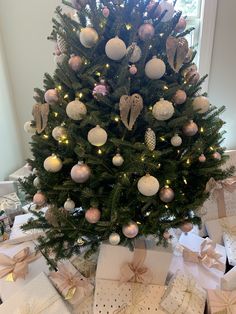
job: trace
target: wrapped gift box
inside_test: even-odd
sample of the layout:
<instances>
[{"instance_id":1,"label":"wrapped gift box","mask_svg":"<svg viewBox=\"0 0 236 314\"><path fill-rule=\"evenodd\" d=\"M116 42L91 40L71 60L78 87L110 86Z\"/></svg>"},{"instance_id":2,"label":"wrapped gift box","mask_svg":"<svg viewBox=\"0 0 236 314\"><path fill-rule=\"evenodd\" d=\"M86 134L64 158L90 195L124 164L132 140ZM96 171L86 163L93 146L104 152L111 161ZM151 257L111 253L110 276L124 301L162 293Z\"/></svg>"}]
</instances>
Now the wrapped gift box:
<instances>
[{"instance_id":1,"label":"wrapped gift box","mask_svg":"<svg viewBox=\"0 0 236 314\"><path fill-rule=\"evenodd\" d=\"M33 280L23 287L15 294L1 305L0 306L0 313L3 314L9 313L14 314L30 313L39 314L67 314L71 313L47 277L44 273L41 273L37 276Z\"/></svg>"},{"instance_id":2,"label":"wrapped gift box","mask_svg":"<svg viewBox=\"0 0 236 314\"><path fill-rule=\"evenodd\" d=\"M208 290L207 292L207 296L208 314L232 314L236 313L236 291L232 291L214 290Z\"/></svg>"},{"instance_id":3,"label":"wrapped gift box","mask_svg":"<svg viewBox=\"0 0 236 314\"><path fill-rule=\"evenodd\" d=\"M27 164L25 165L21 168L17 170L13 173L9 175L9 180L12 181L18 181L19 179L23 180L32 174L32 171L29 165L30 164Z\"/></svg>"},{"instance_id":4,"label":"wrapped gift box","mask_svg":"<svg viewBox=\"0 0 236 314\"><path fill-rule=\"evenodd\" d=\"M16 193L14 191L13 193L7 194L0 197L0 209L5 211L10 221L10 223L12 223L16 215L22 214L22 209L21 202Z\"/></svg>"},{"instance_id":5,"label":"wrapped gift box","mask_svg":"<svg viewBox=\"0 0 236 314\"><path fill-rule=\"evenodd\" d=\"M184 273L177 272L177 273L170 282L166 291L162 298L160 305L165 311L165 313L172 314L176 313L181 314L203 314L204 312L206 300L206 294L205 290L200 287L192 276Z\"/></svg>"},{"instance_id":6,"label":"wrapped gift box","mask_svg":"<svg viewBox=\"0 0 236 314\"><path fill-rule=\"evenodd\" d=\"M224 290L231 291L236 290L236 267L234 267L224 275L221 279L221 289Z\"/></svg>"}]
</instances>

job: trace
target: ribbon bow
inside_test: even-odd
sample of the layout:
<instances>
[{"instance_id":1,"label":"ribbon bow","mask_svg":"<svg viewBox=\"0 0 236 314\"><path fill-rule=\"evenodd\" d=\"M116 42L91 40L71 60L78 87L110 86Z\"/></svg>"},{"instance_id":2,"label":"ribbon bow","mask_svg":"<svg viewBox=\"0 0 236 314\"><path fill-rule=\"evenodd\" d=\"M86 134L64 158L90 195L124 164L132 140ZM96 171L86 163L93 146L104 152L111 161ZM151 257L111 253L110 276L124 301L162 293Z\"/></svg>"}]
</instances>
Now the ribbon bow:
<instances>
[{"instance_id":1,"label":"ribbon bow","mask_svg":"<svg viewBox=\"0 0 236 314\"><path fill-rule=\"evenodd\" d=\"M221 181L217 181L216 182L214 178L211 178L208 182L206 186L205 192L207 193L212 192L213 197L216 199L218 208L218 218L222 218L226 216L226 209L224 191L225 190L231 193L236 190L236 175L232 177Z\"/></svg>"},{"instance_id":2,"label":"ribbon bow","mask_svg":"<svg viewBox=\"0 0 236 314\"><path fill-rule=\"evenodd\" d=\"M58 272L51 272L48 277L54 282L60 292L65 298L67 300L72 304L80 304L83 300L91 295L93 291L93 287L87 278L83 277L71 264L66 265L61 263L58 266Z\"/></svg>"},{"instance_id":3,"label":"ribbon bow","mask_svg":"<svg viewBox=\"0 0 236 314\"><path fill-rule=\"evenodd\" d=\"M4 254L0 254L0 265L7 266L1 270L0 271L0 279L9 274L12 274L10 282L11 281L15 281L19 278L23 278L24 279L28 272L28 264L34 261L40 257L42 253L30 253L30 248L28 247L22 250L12 257L12 258Z\"/></svg>"},{"instance_id":4,"label":"ribbon bow","mask_svg":"<svg viewBox=\"0 0 236 314\"><path fill-rule=\"evenodd\" d=\"M216 290L208 290L208 295L210 302L210 307L212 311L216 314L232 314L236 313L236 295L234 291L230 291Z\"/></svg>"}]
</instances>

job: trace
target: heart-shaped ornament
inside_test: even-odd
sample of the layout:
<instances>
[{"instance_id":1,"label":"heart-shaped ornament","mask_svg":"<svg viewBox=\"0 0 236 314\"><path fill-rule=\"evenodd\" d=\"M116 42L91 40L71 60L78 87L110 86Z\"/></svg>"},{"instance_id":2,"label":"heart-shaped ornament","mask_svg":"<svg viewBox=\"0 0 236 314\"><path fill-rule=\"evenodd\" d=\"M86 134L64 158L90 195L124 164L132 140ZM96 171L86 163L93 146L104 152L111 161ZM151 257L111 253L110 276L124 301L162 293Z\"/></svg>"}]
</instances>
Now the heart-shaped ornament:
<instances>
[{"instance_id":1,"label":"heart-shaped ornament","mask_svg":"<svg viewBox=\"0 0 236 314\"><path fill-rule=\"evenodd\" d=\"M119 108L120 106L120 113L121 119L127 129L131 131L132 130L135 123L143 108L143 101L142 97L138 94L134 94L131 96L125 95L121 96L120 101Z\"/></svg>"},{"instance_id":2,"label":"heart-shaped ornament","mask_svg":"<svg viewBox=\"0 0 236 314\"><path fill-rule=\"evenodd\" d=\"M168 61L171 67L176 73L179 72L179 71L183 64L187 55L189 50L188 45L188 43L186 39L181 37L180 38L176 38L172 36L170 36L167 40L166 45L166 49Z\"/></svg>"}]
</instances>

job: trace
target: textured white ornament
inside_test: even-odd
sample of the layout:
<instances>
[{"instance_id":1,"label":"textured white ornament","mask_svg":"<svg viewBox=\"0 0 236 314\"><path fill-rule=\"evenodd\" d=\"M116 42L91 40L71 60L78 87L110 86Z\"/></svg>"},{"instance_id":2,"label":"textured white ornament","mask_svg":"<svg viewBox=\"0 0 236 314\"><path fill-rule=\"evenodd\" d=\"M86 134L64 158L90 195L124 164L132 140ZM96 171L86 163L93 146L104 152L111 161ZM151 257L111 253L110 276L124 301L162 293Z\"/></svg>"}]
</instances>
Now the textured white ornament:
<instances>
[{"instance_id":1,"label":"textured white ornament","mask_svg":"<svg viewBox=\"0 0 236 314\"><path fill-rule=\"evenodd\" d=\"M88 133L88 141L93 145L99 147L104 145L107 141L108 136L106 131L98 125L95 128L91 129Z\"/></svg>"},{"instance_id":2,"label":"textured white ornament","mask_svg":"<svg viewBox=\"0 0 236 314\"><path fill-rule=\"evenodd\" d=\"M61 54L59 55L57 57L57 54L54 58L54 60L55 64L62 65L67 56L65 54Z\"/></svg>"},{"instance_id":3,"label":"textured white ornament","mask_svg":"<svg viewBox=\"0 0 236 314\"><path fill-rule=\"evenodd\" d=\"M36 177L33 182L34 188L35 186L38 190L40 187L40 182L39 177Z\"/></svg>"},{"instance_id":4,"label":"textured white ornament","mask_svg":"<svg viewBox=\"0 0 236 314\"><path fill-rule=\"evenodd\" d=\"M166 66L164 62L160 59L158 59L155 55L151 60L146 63L145 69L145 73L148 78L153 80L158 79L159 79L165 74L166 70Z\"/></svg>"},{"instance_id":5,"label":"textured white ornament","mask_svg":"<svg viewBox=\"0 0 236 314\"><path fill-rule=\"evenodd\" d=\"M124 162L124 158L119 154L117 154L113 157L112 161L113 165L117 166L118 167L122 166Z\"/></svg>"},{"instance_id":6,"label":"textured white ornament","mask_svg":"<svg viewBox=\"0 0 236 314\"><path fill-rule=\"evenodd\" d=\"M62 36L58 35L57 36L57 44L59 49L61 53L66 53L67 49L67 45L66 42Z\"/></svg>"},{"instance_id":7,"label":"textured white ornament","mask_svg":"<svg viewBox=\"0 0 236 314\"><path fill-rule=\"evenodd\" d=\"M195 111L196 111L201 114L205 113L209 110L210 104L210 103L207 97L201 96L199 96L195 98L192 104Z\"/></svg>"},{"instance_id":8,"label":"textured white ornament","mask_svg":"<svg viewBox=\"0 0 236 314\"><path fill-rule=\"evenodd\" d=\"M122 40L117 36L114 38L110 39L107 43L105 47L105 50L107 57L115 61L118 61L122 59L126 54L126 46L124 41Z\"/></svg>"},{"instance_id":9,"label":"textured white ornament","mask_svg":"<svg viewBox=\"0 0 236 314\"><path fill-rule=\"evenodd\" d=\"M154 131L150 128L149 127L145 133L145 143L149 150L151 151L155 150L156 144L156 136Z\"/></svg>"},{"instance_id":10,"label":"textured white ornament","mask_svg":"<svg viewBox=\"0 0 236 314\"><path fill-rule=\"evenodd\" d=\"M181 146L182 142L182 138L177 134L175 135L171 138L171 142L172 146L177 147Z\"/></svg>"},{"instance_id":11,"label":"textured white ornament","mask_svg":"<svg viewBox=\"0 0 236 314\"><path fill-rule=\"evenodd\" d=\"M98 34L94 28L90 27L85 27L87 28L83 28L79 33L79 38L82 45L86 48L91 48L97 43L99 36L98 38Z\"/></svg>"},{"instance_id":12,"label":"textured white ornament","mask_svg":"<svg viewBox=\"0 0 236 314\"><path fill-rule=\"evenodd\" d=\"M160 3L161 12L162 14L165 10L166 11L165 15L162 20L162 22L167 22L171 20L174 14L174 8L173 4L168 1L164 0Z\"/></svg>"},{"instance_id":13,"label":"textured white ornament","mask_svg":"<svg viewBox=\"0 0 236 314\"><path fill-rule=\"evenodd\" d=\"M54 128L52 132L52 135L54 139L58 141L65 140L67 137L67 131L64 127L60 126L58 126Z\"/></svg>"},{"instance_id":14,"label":"textured white ornament","mask_svg":"<svg viewBox=\"0 0 236 314\"><path fill-rule=\"evenodd\" d=\"M77 99L75 99L75 100L69 103L66 108L66 112L69 118L76 121L80 120L84 119L83 118L87 113L87 109L84 103L83 103Z\"/></svg>"},{"instance_id":15,"label":"textured white ornament","mask_svg":"<svg viewBox=\"0 0 236 314\"><path fill-rule=\"evenodd\" d=\"M29 134L35 134L36 130L36 127L32 125L32 121L27 121L26 123L25 121L24 127L24 131Z\"/></svg>"},{"instance_id":16,"label":"textured white ornament","mask_svg":"<svg viewBox=\"0 0 236 314\"><path fill-rule=\"evenodd\" d=\"M151 196L155 195L158 191L160 186L159 181L154 177L148 174L139 179L138 184L138 188L139 192L145 196Z\"/></svg>"},{"instance_id":17,"label":"textured white ornament","mask_svg":"<svg viewBox=\"0 0 236 314\"><path fill-rule=\"evenodd\" d=\"M115 233L112 233L109 237L109 243L112 245L118 245L120 242L120 235L114 232Z\"/></svg>"},{"instance_id":18,"label":"textured white ornament","mask_svg":"<svg viewBox=\"0 0 236 314\"><path fill-rule=\"evenodd\" d=\"M155 118L156 119L160 121L164 121L169 119L173 116L174 112L174 108L171 102L167 101L162 98L161 100L154 105L152 113Z\"/></svg>"},{"instance_id":19,"label":"textured white ornament","mask_svg":"<svg viewBox=\"0 0 236 314\"><path fill-rule=\"evenodd\" d=\"M70 211L68 212L72 212L75 208L75 204L74 201L69 198L68 198L66 202L65 201L64 206L65 210Z\"/></svg>"},{"instance_id":20,"label":"textured white ornament","mask_svg":"<svg viewBox=\"0 0 236 314\"><path fill-rule=\"evenodd\" d=\"M61 159L56 156L57 155L53 154L52 155L45 159L44 163L44 167L46 171L53 173L59 172L60 171L62 167L62 163Z\"/></svg>"},{"instance_id":21,"label":"textured white ornament","mask_svg":"<svg viewBox=\"0 0 236 314\"><path fill-rule=\"evenodd\" d=\"M138 62L141 58L142 54L142 52L139 46L136 45L138 44L133 43L135 44L133 44L127 48L127 54L129 54L131 50L132 51L133 51L130 57L129 61L133 63L134 63Z\"/></svg>"}]
</instances>

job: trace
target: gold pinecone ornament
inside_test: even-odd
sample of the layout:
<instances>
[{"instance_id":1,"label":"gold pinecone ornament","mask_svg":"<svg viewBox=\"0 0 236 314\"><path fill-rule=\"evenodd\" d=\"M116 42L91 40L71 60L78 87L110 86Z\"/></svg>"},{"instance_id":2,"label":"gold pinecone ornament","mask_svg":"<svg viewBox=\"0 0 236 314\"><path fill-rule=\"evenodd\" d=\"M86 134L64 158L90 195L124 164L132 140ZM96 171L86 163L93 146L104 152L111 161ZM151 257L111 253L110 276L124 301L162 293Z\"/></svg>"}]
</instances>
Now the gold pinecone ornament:
<instances>
[{"instance_id":1,"label":"gold pinecone ornament","mask_svg":"<svg viewBox=\"0 0 236 314\"><path fill-rule=\"evenodd\" d=\"M156 146L156 136L154 131L150 128L148 128L145 134L145 143L148 148L150 151L154 151Z\"/></svg>"}]
</instances>

